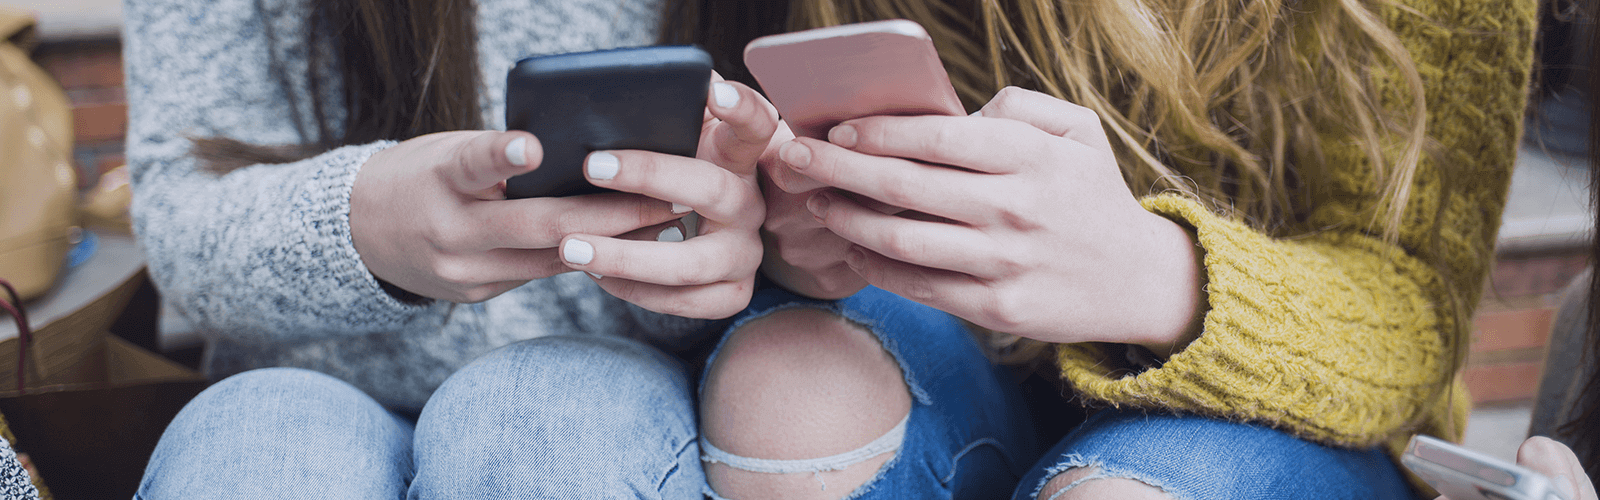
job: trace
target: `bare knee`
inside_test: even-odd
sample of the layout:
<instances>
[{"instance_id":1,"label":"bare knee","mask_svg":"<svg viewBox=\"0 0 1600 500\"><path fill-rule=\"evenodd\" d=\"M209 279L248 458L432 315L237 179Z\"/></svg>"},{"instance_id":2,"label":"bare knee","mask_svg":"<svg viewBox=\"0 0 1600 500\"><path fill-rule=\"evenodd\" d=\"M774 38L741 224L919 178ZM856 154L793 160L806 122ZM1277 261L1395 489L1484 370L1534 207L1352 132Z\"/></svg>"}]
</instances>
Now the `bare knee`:
<instances>
[{"instance_id":1,"label":"bare knee","mask_svg":"<svg viewBox=\"0 0 1600 500\"><path fill-rule=\"evenodd\" d=\"M1125 478L1100 476L1095 478L1100 469L1094 467L1082 467L1069 470L1057 475L1047 482L1038 496L1038 500L1066 500L1112 498L1139 500L1168 500L1172 498L1160 489L1140 481Z\"/></svg>"},{"instance_id":2,"label":"bare knee","mask_svg":"<svg viewBox=\"0 0 1600 500\"><path fill-rule=\"evenodd\" d=\"M832 313L808 307L777 312L752 321L731 335L709 369L703 391L701 422L704 438L714 446L735 456L769 460L808 460L834 456L861 448L888 433L909 414L911 398L899 365L870 332ZM707 480L720 495L732 498L751 497L784 498L839 498L869 480L894 454L884 453L838 471L819 474L826 491L812 472L781 474L752 472L717 463L707 463Z\"/></svg>"}]
</instances>

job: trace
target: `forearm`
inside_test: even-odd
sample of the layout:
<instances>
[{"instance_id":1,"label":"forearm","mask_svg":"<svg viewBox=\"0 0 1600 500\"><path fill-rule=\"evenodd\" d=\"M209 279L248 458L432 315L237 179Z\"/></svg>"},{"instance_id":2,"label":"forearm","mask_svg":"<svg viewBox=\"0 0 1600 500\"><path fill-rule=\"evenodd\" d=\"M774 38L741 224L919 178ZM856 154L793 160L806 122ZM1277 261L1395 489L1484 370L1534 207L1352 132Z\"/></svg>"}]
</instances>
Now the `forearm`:
<instances>
[{"instance_id":1,"label":"forearm","mask_svg":"<svg viewBox=\"0 0 1600 500\"><path fill-rule=\"evenodd\" d=\"M141 147L132 147L130 163L141 173L135 185L134 216L137 230L148 257L151 275L167 300L205 330L286 340L296 337L335 334L358 334L392 330L427 308L401 304L380 289L349 242L348 199L350 176L365 158L384 144L342 148L299 163L250 167L222 176L193 172L190 158L159 166L141 155Z\"/></svg>"},{"instance_id":2,"label":"forearm","mask_svg":"<svg viewBox=\"0 0 1600 500\"><path fill-rule=\"evenodd\" d=\"M1196 203L1168 196L1146 201L1146 206L1196 224L1199 243L1205 246L1208 307L1201 336L1159 366L1128 378L1110 369L1112 354L1099 344L1066 344L1057 353L1064 375L1083 396L1112 403L1192 412L1229 418L1272 422L1316 441L1366 447L1413 423L1433 406L1434 397L1450 378L1446 340L1453 329L1439 299L1441 283L1433 266L1398 252L1380 238L1353 232L1329 232L1293 240L1270 238L1242 224L1215 215Z\"/></svg>"}]
</instances>

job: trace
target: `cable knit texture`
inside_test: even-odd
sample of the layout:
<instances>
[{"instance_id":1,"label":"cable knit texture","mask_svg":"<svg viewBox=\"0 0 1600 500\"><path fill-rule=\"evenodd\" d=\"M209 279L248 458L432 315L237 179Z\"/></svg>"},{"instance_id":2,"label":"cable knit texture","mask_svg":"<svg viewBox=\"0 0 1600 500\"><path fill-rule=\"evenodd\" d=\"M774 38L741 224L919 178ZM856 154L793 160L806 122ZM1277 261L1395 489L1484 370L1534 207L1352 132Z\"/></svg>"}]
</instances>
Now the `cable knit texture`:
<instances>
[{"instance_id":1,"label":"cable knit texture","mask_svg":"<svg viewBox=\"0 0 1600 500\"><path fill-rule=\"evenodd\" d=\"M1064 376L1084 397L1112 404L1190 412L1228 419L1265 422L1314 441L1345 446L1387 445L1397 454L1410 434L1419 432L1460 440L1470 399L1449 369L1457 336L1457 310L1448 293L1453 289L1468 309L1477 303L1489 263L1514 161L1531 63L1536 2L1521 0L1461 2L1402 0L1382 14L1410 51L1424 80L1430 137L1440 148L1420 165L1396 245L1388 243L1368 225L1379 195L1371 166L1351 141L1325 137L1333 181L1303 228L1290 237L1272 238L1184 198L1166 194L1141 200L1147 209L1194 227L1205 253L1207 311L1201 336L1158 368L1128 376L1105 368L1111 346L1091 344L1061 345L1056 353ZM1398 105L1404 88L1395 83L1382 89L1386 105Z\"/></svg>"},{"instance_id":2,"label":"cable knit texture","mask_svg":"<svg viewBox=\"0 0 1600 500\"><path fill-rule=\"evenodd\" d=\"M124 44L130 120L127 148L135 193L133 216L152 277L168 306L196 325L207 339L206 372L216 378L258 367L291 366L322 371L352 383L388 406L415 411L450 373L489 350L522 339L558 334L634 336L672 350L708 332L705 322L652 314L607 295L586 277L571 273L533 282L484 303L407 305L383 292L351 244L349 194L358 171L372 154L393 144L388 141L343 147L294 164L250 166L221 176L204 171L188 153L192 137L226 136L257 144L293 144L315 139L308 91L308 50L332 54L329 47L306 47L304 33L311 0L129 0L124 6ZM546 0L476 0L484 123L503 129L505 73L523 56L652 44L659 28L659 1ZM340 95L340 82L331 77L322 83L330 98Z\"/></svg>"}]
</instances>

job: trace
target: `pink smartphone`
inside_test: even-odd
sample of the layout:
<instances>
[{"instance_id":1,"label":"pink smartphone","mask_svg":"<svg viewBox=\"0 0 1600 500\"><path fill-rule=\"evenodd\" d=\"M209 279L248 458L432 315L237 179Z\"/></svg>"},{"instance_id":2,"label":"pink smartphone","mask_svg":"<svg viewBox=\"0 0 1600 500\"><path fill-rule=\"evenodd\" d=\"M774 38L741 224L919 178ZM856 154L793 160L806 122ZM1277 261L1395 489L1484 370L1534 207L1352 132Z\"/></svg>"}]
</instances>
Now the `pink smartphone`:
<instances>
[{"instance_id":1,"label":"pink smartphone","mask_svg":"<svg viewBox=\"0 0 1600 500\"><path fill-rule=\"evenodd\" d=\"M928 34L919 24L908 20L887 20L821 28L758 38L747 45L744 56L747 67L796 136L823 139L832 127L845 120L872 115L963 115L964 111Z\"/></svg>"}]
</instances>

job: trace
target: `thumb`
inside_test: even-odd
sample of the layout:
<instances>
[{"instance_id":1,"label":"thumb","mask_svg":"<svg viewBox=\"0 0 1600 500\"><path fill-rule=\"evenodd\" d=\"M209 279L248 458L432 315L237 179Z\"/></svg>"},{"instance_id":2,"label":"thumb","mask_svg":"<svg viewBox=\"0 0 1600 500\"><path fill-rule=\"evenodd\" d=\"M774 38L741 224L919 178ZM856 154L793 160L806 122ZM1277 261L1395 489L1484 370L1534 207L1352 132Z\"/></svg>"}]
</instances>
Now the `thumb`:
<instances>
[{"instance_id":1,"label":"thumb","mask_svg":"<svg viewBox=\"0 0 1600 500\"><path fill-rule=\"evenodd\" d=\"M536 169L542 160L542 148L536 137L529 133L521 131L498 132L494 131L472 132L465 140L457 143L449 160L439 164L439 172L452 188L463 194L476 194L499 185L508 178Z\"/></svg>"},{"instance_id":2,"label":"thumb","mask_svg":"<svg viewBox=\"0 0 1600 500\"><path fill-rule=\"evenodd\" d=\"M1543 436L1535 436L1525 440L1518 450L1517 457L1518 464L1543 474L1548 477L1565 497L1571 500L1596 500L1596 492L1575 454L1566 445Z\"/></svg>"}]
</instances>

